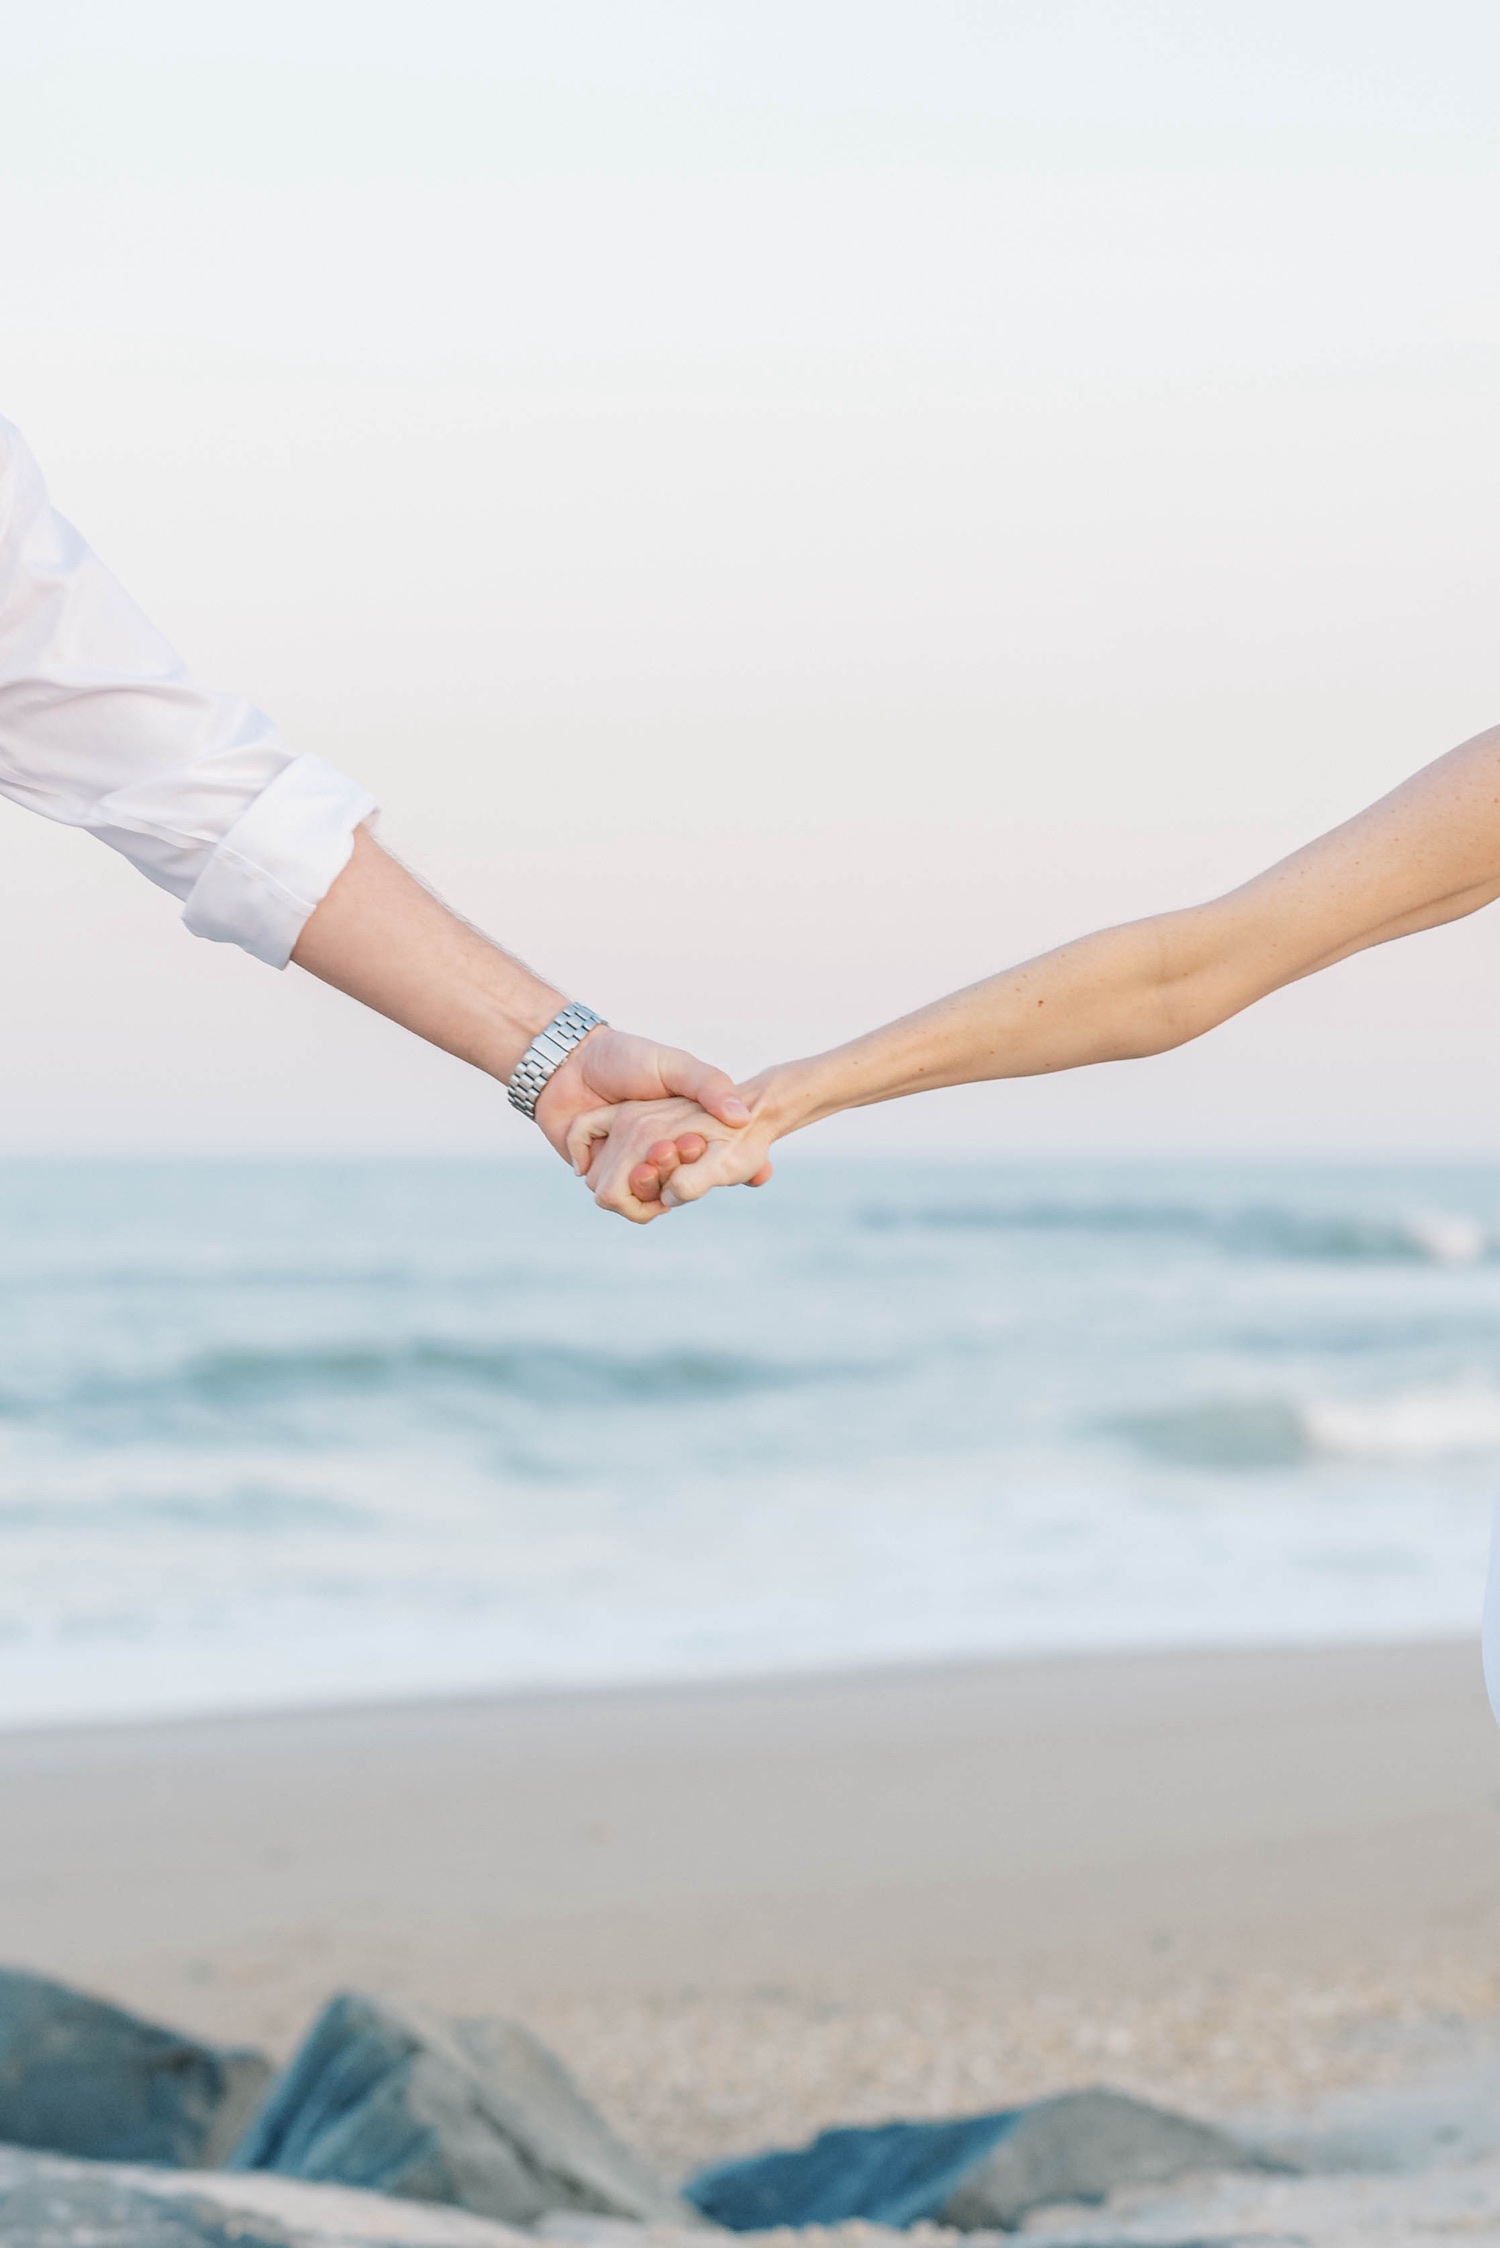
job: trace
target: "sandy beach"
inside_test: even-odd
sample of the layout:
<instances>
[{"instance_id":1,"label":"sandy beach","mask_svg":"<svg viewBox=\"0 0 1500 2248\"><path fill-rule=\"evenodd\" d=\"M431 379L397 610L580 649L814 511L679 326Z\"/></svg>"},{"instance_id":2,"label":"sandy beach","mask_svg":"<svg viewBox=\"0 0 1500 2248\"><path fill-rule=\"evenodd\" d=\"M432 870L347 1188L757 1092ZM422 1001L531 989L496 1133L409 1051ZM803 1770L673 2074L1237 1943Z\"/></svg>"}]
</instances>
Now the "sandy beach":
<instances>
[{"instance_id":1,"label":"sandy beach","mask_svg":"<svg viewBox=\"0 0 1500 2248\"><path fill-rule=\"evenodd\" d=\"M286 2050L326 1993L353 1982L460 2011L517 2011L554 2042L621 2128L673 2168L843 2119L981 2108L1099 2079L1222 2115L1298 2104L1489 2051L1500 2002L1500 1752L1472 1645L1045 1660L696 1688L545 1696L0 1736L0 1952L190 2027Z\"/></svg>"}]
</instances>

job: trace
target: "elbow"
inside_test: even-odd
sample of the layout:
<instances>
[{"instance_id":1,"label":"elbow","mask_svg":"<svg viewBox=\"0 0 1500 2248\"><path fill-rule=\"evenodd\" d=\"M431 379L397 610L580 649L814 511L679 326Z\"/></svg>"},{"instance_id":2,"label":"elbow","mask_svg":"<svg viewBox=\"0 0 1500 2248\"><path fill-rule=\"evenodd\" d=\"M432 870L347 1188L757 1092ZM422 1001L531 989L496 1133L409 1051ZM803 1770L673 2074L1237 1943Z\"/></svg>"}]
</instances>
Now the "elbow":
<instances>
[{"instance_id":1,"label":"elbow","mask_svg":"<svg viewBox=\"0 0 1500 2248\"><path fill-rule=\"evenodd\" d=\"M1169 1021L1163 1019L1158 1009L1143 1011L1142 1019L1125 1028L1109 1042L1106 1058L1112 1060L1144 1060L1168 1053L1190 1042L1215 1025L1210 1021L1188 1024L1176 1019Z\"/></svg>"},{"instance_id":2,"label":"elbow","mask_svg":"<svg viewBox=\"0 0 1500 2248\"><path fill-rule=\"evenodd\" d=\"M1075 1067L1081 1059L1096 1062L1138 1060L1163 1054L1193 1041L1248 1003L1249 994L1235 994L1230 948L1217 938L1203 909L1190 909L1105 931L1066 950L1068 974L1059 993L1057 1037L1046 1042L1042 1069Z\"/></svg>"},{"instance_id":3,"label":"elbow","mask_svg":"<svg viewBox=\"0 0 1500 2248\"><path fill-rule=\"evenodd\" d=\"M1240 1011L1254 995L1235 990L1224 959L1206 944L1200 915L1171 916L1165 926L1148 927L1150 947L1142 964L1142 986L1134 1023L1130 1058L1145 1058L1173 1051L1201 1037Z\"/></svg>"},{"instance_id":4,"label":"elbow","mask_svg":"<svg viewBox=\"0 0 1500 2248\"><path fill-rule=\"evenodd\" d=\"M1228 995L1220 979L1199 972L1165 982L1155 996L1151 1053L1166 1053L1187 1045L1221 1025L1249 1003L1247 998Z\"/></svg>"},{"instance_id":5,"label":"elbow","mask_svg":"<svg viewBox=\"0 0 1500 2248\"><path fill-rule=\"evenodd\" d=\"M1090 1059L1101 1062L1140 1061L1168 1053L1202 1035L1221 1018L1201 1006L1194 995L1170 984L1149 984L1135 992L1127 1003L1096 1011ZM1071 1066L1065 1060L1057 1066Z\"/></svg>"}]
</instances>

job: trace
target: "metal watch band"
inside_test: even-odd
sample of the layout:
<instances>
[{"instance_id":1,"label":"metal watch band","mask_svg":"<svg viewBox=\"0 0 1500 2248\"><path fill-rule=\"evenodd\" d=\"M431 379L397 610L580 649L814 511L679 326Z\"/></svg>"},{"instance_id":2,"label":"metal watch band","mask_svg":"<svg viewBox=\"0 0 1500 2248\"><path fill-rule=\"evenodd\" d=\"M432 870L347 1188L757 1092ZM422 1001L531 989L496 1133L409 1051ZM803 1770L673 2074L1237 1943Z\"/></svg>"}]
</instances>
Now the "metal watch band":
<instances>
[{"instance_id":1,"label":"metal watch band","mask_svg":"<svg viewBox=\"0 0 1500 2248\"><path fill-rule=\"evenodd\" d=\"M604 1025L604 1018L582 1003L571 1003L563 1008L530 1044L507 1083L507 1095L514 1108L534 1121L537 1099L558 1067L594 1028Z\"/></svg>"}]
</instances>

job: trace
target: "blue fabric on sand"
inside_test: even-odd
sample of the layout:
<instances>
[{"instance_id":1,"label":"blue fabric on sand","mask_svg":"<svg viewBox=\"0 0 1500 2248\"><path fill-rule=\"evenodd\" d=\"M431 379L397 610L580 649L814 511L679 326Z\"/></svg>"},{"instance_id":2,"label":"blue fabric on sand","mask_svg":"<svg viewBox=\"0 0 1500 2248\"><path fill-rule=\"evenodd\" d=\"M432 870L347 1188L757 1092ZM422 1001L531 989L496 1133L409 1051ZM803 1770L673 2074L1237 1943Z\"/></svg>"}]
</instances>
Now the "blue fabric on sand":
<instances>
[{"instance_id":1,"label":"blue fabric on sand","mask_svg":"<svg viewBox=\"0 0 1500 2248\"><path fill-rule=\"evenodd\" d=\"M859 2218L902 2227L935 2215L963 2178L1003 2138L1024 2110L1017 2109L953 2121L892 2123L875 2127L830 2129L802 2149L774 2152L705 2169L688 2181L682 2192L706 2217L729 2229L744 2231L773 2227L833 2223Z\"/></svg>"}]
</instances>

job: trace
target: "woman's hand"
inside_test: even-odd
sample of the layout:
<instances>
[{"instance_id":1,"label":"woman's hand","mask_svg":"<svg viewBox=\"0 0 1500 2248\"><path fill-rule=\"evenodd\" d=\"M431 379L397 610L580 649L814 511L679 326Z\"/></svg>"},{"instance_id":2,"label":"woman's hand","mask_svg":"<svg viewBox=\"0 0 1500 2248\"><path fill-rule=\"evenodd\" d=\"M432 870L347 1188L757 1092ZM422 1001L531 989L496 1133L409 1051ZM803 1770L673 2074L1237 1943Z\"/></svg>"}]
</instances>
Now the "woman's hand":
<instances>
[{"instance_id":1,"label":"woman's hand","mask_svg":"<svg viewBox=\"0 0 1500 2248\"><path fill-rule=\"evenodd\" d=\"M773 1174L766 1152L780 1129L769 1104L757 1116L754 1085L744 1088L752 1121L734 1130L689 1099L622 1103L577 1117L569 1129L567 1152L575 1170L585 1178L599 1206L642 1225L723 1185L763 1185Z\"/></svg>"}]
</instances>

